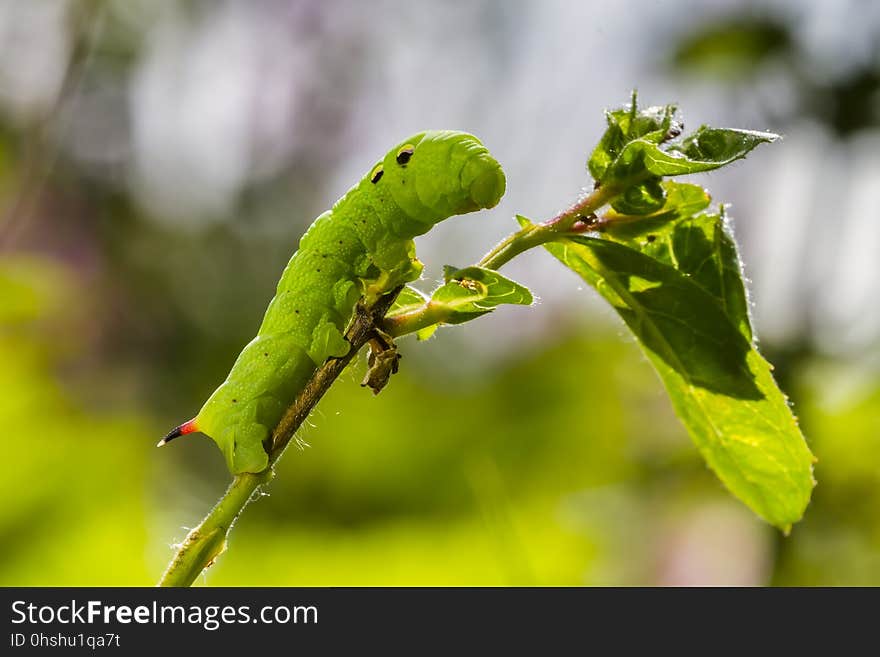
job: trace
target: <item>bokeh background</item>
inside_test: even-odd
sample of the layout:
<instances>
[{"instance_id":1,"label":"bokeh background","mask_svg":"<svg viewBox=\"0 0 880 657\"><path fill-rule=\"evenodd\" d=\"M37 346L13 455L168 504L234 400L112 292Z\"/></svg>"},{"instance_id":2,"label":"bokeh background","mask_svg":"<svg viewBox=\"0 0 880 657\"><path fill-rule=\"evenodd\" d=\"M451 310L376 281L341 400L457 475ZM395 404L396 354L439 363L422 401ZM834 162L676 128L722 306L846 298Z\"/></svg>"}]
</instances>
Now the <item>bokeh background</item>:
<instances>
[{"instance_id":1,"label":"bokeh background","mask_svg":"<svg viewBox=\"0 0 880 657\"><path fill-rule=\"evenodd\" d=\"M506 168L510 191L493 211L450 220L418 241L429 290L447 264L468 265L514 227L514 212L540 220L572 201L588 182L583 163L604 127L602 109L624 103L635 86L646 104L680 102L686 123L774 130L786 139L717 174L695 178L731 208L751 287L757 333L819 459L814 501L787 539L760 521L724 491L694 451L650 366L614 315L572 274L543 252L528 253L504 270L541 297L534 308L508 308L422 343L405 340L402 372L375 399L357 385L364 362L342 377L281 463L276 481L239 521L228 552L202 581L214 585L471 584L880 584L880 226L875 195L880 176L880 6L870 0L794 2L668 1L625 3L534 0L459 2L334 1L1 0L0 10L0 580L3 585L152 584L171 556L171 546L204 514L229 481L219 450L198 435L155 450L157 437L196 411L254 332L277 279L305 227L403 135L429 127L458 128L480 136Z\"/></svg>"}]
</instances>

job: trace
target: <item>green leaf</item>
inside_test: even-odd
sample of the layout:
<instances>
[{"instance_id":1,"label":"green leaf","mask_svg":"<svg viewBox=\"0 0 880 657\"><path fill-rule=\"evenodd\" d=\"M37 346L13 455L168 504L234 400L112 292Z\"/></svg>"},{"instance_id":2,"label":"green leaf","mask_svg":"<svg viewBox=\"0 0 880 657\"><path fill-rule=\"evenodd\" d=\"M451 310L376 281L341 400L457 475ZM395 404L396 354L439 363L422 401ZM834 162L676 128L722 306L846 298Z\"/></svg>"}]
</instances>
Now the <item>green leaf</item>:
<instances>
[{"instance_id":1,"label":"green leaf","mask_svg":"<svg viewBox=\"0 0 880 657\"><path fill-rule=\"evenodd\" d=\"M516 214L515 219L521 228L526 228L535 224L528 218L520 214Z\"/></svg>"},{"instance_id":2,"label":"green leaf","mask_svg":"<svg viewBox=\"0 0 880 657\"><path fill-rule=\"evenodd\" d=\"M784 396L773 380L770 366L759 354L735 318L720 301L728 297L717 277L709 273L714 267L701 264L695 254L706 253L706 244L723 245L729 240L717 216L705 215L668 222L669 232L665 257L658 246L658 259L612 240L577 235L546 246L550 252L582 277L611 304L634 333L665 384L674 407L705 460L729 490L765 520L785 530L802 517L812 491L812 457ZM714 257L730 268L737 255L723 249ZM689 241L676 244L676 229L682 230L678 237ZM688 256L683 266L676 254ZM694 190L679 190L686 196ZM703 235L688 246L697 234Z\"/></svg>"},{"instance_id":3,"label":"green leaf","mask_svg":"<svg viewBox=\"0 0 880 657\"><path fill-rule=\"evenodd\" d=\"M625 214L634 215L646 215L655 212L664 207L665 203L665 190L661 183L659 178L652 178L644 183L632 186L613 200L611 205L615 211Z\"/></svg>"},{"instance_id":4,"label":"green leaf","mask_svg":"<svg viewBox=\"0 0 880 657\"><path fill-rule=\"evenodd\" d=\"M638 216L653 215L668 205L665 198L667 192L661 178L708 171L719 168L744 157L759 144L773 141L779 137L770 133L731 129L718 129L704 126L679 142L675 142L683 127L675 118L676 107L672 105L650 107L642 110L638 109L635 92L629 107L606 112L608 127L588 160L588 169L598 185L610 187L616 195L609 203L618 214Z\"/></svg>"},{"instance_id":5,"label":"green leaf","mask_svg":"<svg viewBox=\"0 0 880 657\"><path fill-rule=\"evenodd\" d=\"M408 285L400 294L397 302L385 317L400 330L395 335L416 332L419 339L428 339L440 324L458 324L474 319L490 312L502 304L530 305L534 301L531 292L525 287L503 276L496 271L475 266L462 269L446 266L444 270L445 283L434 291L429 298Z\"/></svg>"},{"instance_id":6,"label":"green leaf","mask_svg":"<svg viewBox=\"0 0 880 657\"><path fill-rule=\"evenodd\" d=\"M654 230L659 226L672 220L691 216L707 208L711 202L711 198L707 191L699 185L664 180L661 184L663 191L664 201L663 206L648 215L616 211L609 211L604 217L604 224L611 235L622 238L629 236L641 236Z\"/></svg>"},{"instance_id":7,"label":"green leaf","mask_svg":"<svg viewBox=\"0 0 880 657\"><path fill-rule=\"evenodd\" d=\"M743 158L758 145L775 141L779 136L771 133L733 129L716 129L703 126L680 144L671 144L665 149L660 145L646 139L640 139L629 142L614 162L609 166L601 180L602 184L612 184L626 186L639 179L652 176L678 176L714 170Z\"/></svg>"},{"instance_id":8,"label":"green leaf","mask_svg":"<svg viewBox=\"0 0 880 657\"><path fill-rule=\"evenodd\" d=\"M693 216L684 216L665 221L660 225L640 225L636 222L617 227L613 224L607 225L606 236L674 268L688 276L705 291L712 295L725 312L728 318L746 339L751 341L752 337L746 292L742 277L742 270L735 243L721 214L715 213L704 213Z\"/></svg>"},{"instance_id":9,"label":"green leaf","mask_svg":"<svg viewBox=\"0 0 880 657\"><path fill-rule=\"evenodd\" d=\"M772 143L780 137L773 133L737 129L713 128L704 125L690 135L684 138L680 144L674 144L669 147L671 151L679 152L685 156L693 163L714 164L716 168L745 157L749 152L762 143ZM658 170L656 175L677 175L675 174L662 174Z\"/></svg>"},{"instance_id":10,"label":"green leaf","mask_svg":"<svg viewBox=\"0 0 880 657\"><path fill-rule=\"evenodd\" d=\"M588 160L588 169L592 177L598 181L603 180L606 172L623 151L627 144L636 139L643 139L652 143L658 143L668 136L672 136L680 133L681 125L674 119L675 105L649 107L638 111L635 94L629 107L606 112L608 127Z\"/></svg>"},{"instance_id":11,"label":"green leaf","mask_svg":"<svg viewBox=\"0 0 880 657\"><path fill-rule=\"evenodd\" d=\"M444 273L446 283L433 292L430 303L444 309L449 314L443 323L454 324L461 323L492 311L496 306L504 304L529 305L533 304L533 296L527 288L493 270L474 266L461 269L457 269L447 266Z\"/></svg>"},{"instance_id":12,"label":"green leaf","mask_svg":"<svg viewBox=\"0 0 880 657\"><path fill-rule=\"evenodd\" d=\"M715 297L733 323L748 340L752 339L746 291L742 278L742 269L735 242L721 213L699 213L707 207L711 199L705 190L697 185L668 181L663 183L667 199L663 208L653 214L644 216L609 213L604 217L603 229L604 236L632 248L673 267L693 278L696 283Z\"/></svg>"}]
</instances>

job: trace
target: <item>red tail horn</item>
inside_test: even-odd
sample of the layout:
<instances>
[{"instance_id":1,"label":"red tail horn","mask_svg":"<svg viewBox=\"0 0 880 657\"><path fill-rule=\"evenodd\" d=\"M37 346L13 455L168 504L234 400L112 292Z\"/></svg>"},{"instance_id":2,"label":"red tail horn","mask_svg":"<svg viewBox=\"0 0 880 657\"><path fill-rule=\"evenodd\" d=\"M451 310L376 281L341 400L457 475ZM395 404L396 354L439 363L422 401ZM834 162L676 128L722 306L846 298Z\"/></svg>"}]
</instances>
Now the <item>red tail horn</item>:
<instances>
[{"instance_id":1,"label":"red tail horn","mask_svg":"<svg viewBox=\"0 0 880 657\"><path fill-rule=\"evenodd\" d=\"M188 434L198 430L194 418L176 427L166 434L157 444L158 448L162 446L182 435Z\"/></svg>"}]
</instances>

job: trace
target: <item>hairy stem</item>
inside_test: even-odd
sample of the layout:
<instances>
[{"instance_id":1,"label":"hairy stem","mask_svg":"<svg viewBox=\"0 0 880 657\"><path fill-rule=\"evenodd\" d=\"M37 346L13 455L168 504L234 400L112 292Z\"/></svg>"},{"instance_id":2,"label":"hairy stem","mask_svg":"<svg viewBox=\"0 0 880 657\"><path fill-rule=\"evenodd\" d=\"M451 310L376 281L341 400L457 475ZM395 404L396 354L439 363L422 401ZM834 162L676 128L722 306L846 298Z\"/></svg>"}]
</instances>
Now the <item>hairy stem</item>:
<instances>
[{"instance_id":1,"label":"hairy stem","mask_svg":"<svg viewBox=\"0 0 880 657\"><path fill-rule=\"evenodd\" d=\"M227 535L237 517L253 496L258 487L272 478L273 472L271 468L260 474L240 474L235 476L230 486L211 511L196 528L192 529L180 546L160 581L158 586L177 587L190 586L204 569L209 566L225 549Z\"/></svg>"},{"instance_id":2,"label":"hairy stem","mask_svg":"<svg viewBox=\"0 0 880 657\"><path fill-rule=\"evenodd\" d=\"M490 269L498 269L520 253L554 240L562 233L570 232L578 222L587 222L594 213L621 191L609 186L602 186L595 189L561 213L539 224L531 224L505 238L480 260L478 266Z\"/></svg>"},{"instance_id":3,"label":"hairy stem","mask_svg":"<svg viewBox=\"0 0 880 657\"><path fill-rule=\"evenodd\" d=\"M358 352L371 338L401 289L401 287L382 297L370 308L359 308L345 338L353 345L345 357L328 359L312 376L307 384L287 410L272 434L268 469L258 474L247 473L236 475L229 487L209 514L187 536L181 544L160 581L158 586L190 586L202 571L209 566L225 549L227 537L235 521L260 486L273 479L275 466L298 429L332 384Z\"/></svg>"}]
</instances>

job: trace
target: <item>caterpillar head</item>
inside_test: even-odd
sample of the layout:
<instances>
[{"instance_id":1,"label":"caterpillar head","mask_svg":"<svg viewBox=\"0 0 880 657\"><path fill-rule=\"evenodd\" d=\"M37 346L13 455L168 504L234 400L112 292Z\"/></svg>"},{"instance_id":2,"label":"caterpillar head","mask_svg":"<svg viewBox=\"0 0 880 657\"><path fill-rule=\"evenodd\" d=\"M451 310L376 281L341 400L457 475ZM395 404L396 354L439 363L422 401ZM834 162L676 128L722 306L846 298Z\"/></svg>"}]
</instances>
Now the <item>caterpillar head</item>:
<instances>
[{"instance_id":1,"label":"caterpillar head","mask_svg":"<svg viewBox=\"0 0 880 657\"><path fill-rule=\"evenodd\" d=\"M417 235L428 231L432 225L451 216L494 207L505 193L506 179L500 165L489 153L488 149L473 135L455 131L429 131L415 135L395 146L372 170L366 183L375 189L381 197L390 198L403 212L400 235Z\"/></svg>"}]
</instances>

